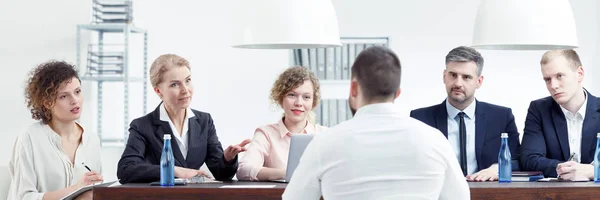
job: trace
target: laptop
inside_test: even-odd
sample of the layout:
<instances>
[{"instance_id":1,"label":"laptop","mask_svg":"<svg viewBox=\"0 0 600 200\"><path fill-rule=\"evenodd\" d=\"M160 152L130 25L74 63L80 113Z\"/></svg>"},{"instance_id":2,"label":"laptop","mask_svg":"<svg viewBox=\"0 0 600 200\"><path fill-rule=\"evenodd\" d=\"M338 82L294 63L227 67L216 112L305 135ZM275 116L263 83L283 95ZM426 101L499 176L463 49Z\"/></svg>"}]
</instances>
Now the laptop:
<instances>
[{"instance_id":1,"label":"laptop","mask_svg":"<svg viewBox=\"0 0 600 200\"><path fill-rule=\"evenodd\" d=\"M297 167L300 161L300 159L305 149L312 139L314 135L310 134L293 134L291 137L289 154L288 155L288 159L286 172L286 176L284 180L273 180L276 182L287 183L290 181L294 171Z\"/></svg>"}]
</instances>

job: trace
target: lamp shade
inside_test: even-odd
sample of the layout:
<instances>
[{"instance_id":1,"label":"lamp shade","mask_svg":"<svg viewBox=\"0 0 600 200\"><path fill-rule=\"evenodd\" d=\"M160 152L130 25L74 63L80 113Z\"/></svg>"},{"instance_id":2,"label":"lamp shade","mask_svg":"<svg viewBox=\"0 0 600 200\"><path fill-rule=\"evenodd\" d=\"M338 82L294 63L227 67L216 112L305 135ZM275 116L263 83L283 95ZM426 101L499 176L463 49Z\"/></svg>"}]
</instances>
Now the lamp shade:
<instances>
[{"instance_id":1,"label":"lamp shade","mask_svg":"<svg viewBox=\"0 0 600 200\"><path fill-rule=\"evenodd\" d=\"M253 1L243 0L247 3L251 3L245 9L247 13L245 18L246 22L243 26L243 30L241 34L242 42L232 46L236 48L267 49L296 49L311 48L334 47L341 46L337 18L335 10L330 0L251 0Z\"/></svg>"},{"instance_id":2,"label":"lamp shade","mask_svg":"<svg viewBox=\"0 0 600 200\"><path fill-rule=\"evenodd\" d=\"M575 21L572 9L568 0L482 0L478 10L475 22L472 47L482 49L511 50L540 50L569 49L578 47Z\"/></svg>"}]
</instances>

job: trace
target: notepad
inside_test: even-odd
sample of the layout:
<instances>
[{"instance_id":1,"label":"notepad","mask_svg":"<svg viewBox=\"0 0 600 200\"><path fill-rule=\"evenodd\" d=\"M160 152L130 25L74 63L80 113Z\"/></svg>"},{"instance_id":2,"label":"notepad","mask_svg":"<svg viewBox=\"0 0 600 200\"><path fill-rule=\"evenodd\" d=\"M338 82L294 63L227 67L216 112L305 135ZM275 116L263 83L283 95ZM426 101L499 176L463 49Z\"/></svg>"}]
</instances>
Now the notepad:
<instances>
[{"instance_id":1,"label":"notepad","mask_svg":"<svg viewBox=\"0 0 600 200\"><path fill-rule=\"evenodd\" d=\"M112 181L108 182L94 185L90 185L80 188L77 190L69 194L61 199L62 200L70 200L74 199L85 192L86 192L93 189L95 187L108 187L115 183L117 181Z\"/></svg>"},{"instance_id":2,"label":"notepad","mask_svg":"<svg viewBox=\"0 0 600 200\"><path fill-rule=\"evenodd\" d=\"M223 185L225 186L221 186L220 188L273 188L277 185Z\"/></svg>"},{"instance_id":3,"label":"notepad","mask_svg":"<svg viewBox=\"0 0 600 200\"><path fill-rule=\"evenodd\" d=\"M536 181L544 178L543 173L544 172L538 171L513 171L512 173L511 180L514 182L521 182Z\"/></svg>"},{"instance_id":4,"label":"notepad","mask_svg":"<svg viewBox=\"0 0 600 200\"><path fill-rule=\"evenodd\" d=\"M591 181L586 179L578 180L566 180L558 178L545 178L537 180L539 182L586 182Z\"/></svg>"}]
</instances>

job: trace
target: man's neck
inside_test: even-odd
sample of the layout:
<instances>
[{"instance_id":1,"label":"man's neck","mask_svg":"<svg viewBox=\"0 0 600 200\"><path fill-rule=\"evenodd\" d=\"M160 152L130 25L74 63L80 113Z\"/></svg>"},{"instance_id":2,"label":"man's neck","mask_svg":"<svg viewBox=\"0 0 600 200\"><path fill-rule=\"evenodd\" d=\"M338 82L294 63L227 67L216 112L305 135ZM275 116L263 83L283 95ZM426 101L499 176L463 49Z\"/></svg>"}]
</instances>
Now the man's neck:
<instances>
[{"instance_id":1,"label":"man's neck","mask_svg":"<svg viewBox=\"0 0 600 200\"><path fill-rule=\"evenodd\" d=\"M567 110L573 114L576 114L586 101L586 96L585 91L581 88L575 95L572 99L567 102L563 105L560 106L564 107Z\"/></svg>"},{"instance_id":2,"label":"man's neck","mask_svg":"<svg viewBox=\"0 0 600 200\"><path fill-rule=\"evenodd\" d=\"M448 102L455 108L461 111L464 111L474 100L474 98L472 98L468 100L464 101L461 103L452 101L451 98L447 98Z\"/></svg>"}]
</instances>

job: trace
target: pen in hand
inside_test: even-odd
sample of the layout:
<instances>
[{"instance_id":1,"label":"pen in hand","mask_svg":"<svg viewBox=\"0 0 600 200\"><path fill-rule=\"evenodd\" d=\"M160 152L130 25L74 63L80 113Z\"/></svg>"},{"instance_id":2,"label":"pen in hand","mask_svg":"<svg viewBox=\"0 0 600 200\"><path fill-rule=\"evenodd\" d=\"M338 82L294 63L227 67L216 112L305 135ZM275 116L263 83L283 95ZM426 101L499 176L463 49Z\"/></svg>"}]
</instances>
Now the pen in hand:
<instances>
[{"instance_id":1,"label":"pen in hand","mask_svg":"<svg viewBox=\"0 0 600 200\"><path fill-rule=\"evenodd\" d=\"M90 173L92 171L87 165L86 166L84 162L82 162L82 164Z\"/></svg>"},{"instance_id":2,"label":"pen in hand","mask_svg":"<svg viewBox=\"0 0 600 200\"><path fill-rule=\"evenodd\" d=\"M571 153L571 154L568 160L567 161L567 162L572 161L573 161L573 160L575 157L575 152ZM560 178L560 175L558 175L557 178Z\"/></svg>"},{"instance_id":3,"label":"pen in hand","mask_svg":"<svg viewBox=\"0 0 600 200\"><path fill-rule=\"evenodd\" d=\"M575 153L572 153L567 161L572 161L575 157Z\"/></svg>"},{"instance_id":4,"label":"pen in hand","mask_svg":"<svg viewBox=\"0 0 600 200\"><path fill-rule=\"evenodd\" d=\"M92 170L86 165L85 164L83 161L82 164L89 172L92 172ZM95 183L92 183L92 185L95 185Z\"/></svg>"}]
</instances>

